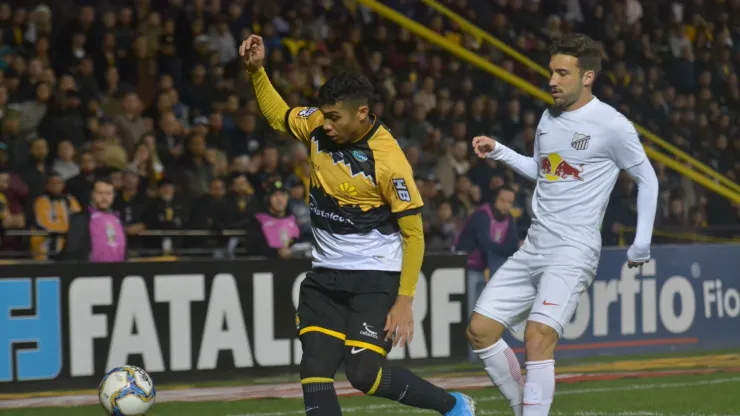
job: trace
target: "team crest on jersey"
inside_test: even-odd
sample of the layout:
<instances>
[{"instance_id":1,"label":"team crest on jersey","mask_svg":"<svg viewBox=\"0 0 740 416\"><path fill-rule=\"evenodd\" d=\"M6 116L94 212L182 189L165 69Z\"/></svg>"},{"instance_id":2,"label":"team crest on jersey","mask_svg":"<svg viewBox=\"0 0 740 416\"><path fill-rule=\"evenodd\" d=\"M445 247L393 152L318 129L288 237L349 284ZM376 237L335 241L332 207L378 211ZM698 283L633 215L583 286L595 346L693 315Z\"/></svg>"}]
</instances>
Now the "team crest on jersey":
<instances>
[{"instance_id":1,"label":"team crest on jersey","mask_svg":"<svg viewBox=\"0 0 740 416\"><path fill-rule=\"evenodd\" d=\"M575 133L572 139L571 144L572 147L577 150L587 150L590 140L590 136L579 133Z\"/></svg>"},{"instance_id":2,"label":"team crest on jersey","mask_svg":"<svg viewBox=\"0 0 740 416\"><path fill-rule=\"evenodd\" d=\"M305 108L300 111L299 110L298 117L307 118L317 111L318 109L319 108L312 107L310 108Z\"/></svg>"},{"instance_id":3,"label":"team crest on jersey","mask_svg":"<svg viewBox=\"0 0 740 416\"><path fill-rule=\"evenodd\" d=\"M575 180L584 181L581 175L583 172L583 166L582 164L577 167L569 163L556 153L552 153L542 158L540 162L540 172L548 181L565 180Z\"/></svg>"}]
</instances>

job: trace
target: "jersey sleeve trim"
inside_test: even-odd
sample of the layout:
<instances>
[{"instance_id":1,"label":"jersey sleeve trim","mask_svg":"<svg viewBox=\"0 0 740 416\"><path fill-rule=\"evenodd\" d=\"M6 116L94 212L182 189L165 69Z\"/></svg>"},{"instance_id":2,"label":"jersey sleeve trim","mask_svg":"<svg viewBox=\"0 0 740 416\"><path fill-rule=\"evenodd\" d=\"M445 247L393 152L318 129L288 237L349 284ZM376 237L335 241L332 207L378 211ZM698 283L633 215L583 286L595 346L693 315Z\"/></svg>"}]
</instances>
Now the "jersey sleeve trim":
<instances>
[{"instance_id":1,"label":"jersey sleeve trim","mask_svg":"<svg viewBox=\"0 0 740 416\"><path fill-rule=\"evenodd\" d=\"M408 216L417 214L421 212L421 207L415 207L417 208L413 208L398 212L393 214L397 219L400 218Z\"/></svg>"},{"instance_id":2,"label":"jersey sleeve trim","mask_svg":"<svg viewBox=\"0 0 740 416\"><path fill-rule=\"evenodd\" d=\"M294 109L295 108L289 108L286 112L284 117L286 129L289 134L294 138L298 140L300 140L300 138L293 132L290 121L290 117L291 113Z\"/></svg>"}]
</instances>

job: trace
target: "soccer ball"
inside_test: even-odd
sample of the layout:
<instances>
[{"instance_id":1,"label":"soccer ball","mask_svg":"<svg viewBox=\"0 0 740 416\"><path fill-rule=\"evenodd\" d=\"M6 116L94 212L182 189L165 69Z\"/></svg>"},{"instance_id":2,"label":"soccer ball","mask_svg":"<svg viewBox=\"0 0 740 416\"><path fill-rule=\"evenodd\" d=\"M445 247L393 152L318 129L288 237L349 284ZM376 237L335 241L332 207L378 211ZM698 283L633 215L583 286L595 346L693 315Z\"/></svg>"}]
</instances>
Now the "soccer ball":
<instances>
[{"instance_id":1,"label":"soccer ball","mask_svg":"<svg viewBox=\"0 0 740 416\"><path fill-rule=\"evenodd\" d=\"M146 371L136 366L125 365L125 366L115 368L109 371L102 380L99 387L99 401L108 414L114 416L124 416L145 415L153 405L156 394L156 390L153 381Z\"/></svg>"}]
</instances>

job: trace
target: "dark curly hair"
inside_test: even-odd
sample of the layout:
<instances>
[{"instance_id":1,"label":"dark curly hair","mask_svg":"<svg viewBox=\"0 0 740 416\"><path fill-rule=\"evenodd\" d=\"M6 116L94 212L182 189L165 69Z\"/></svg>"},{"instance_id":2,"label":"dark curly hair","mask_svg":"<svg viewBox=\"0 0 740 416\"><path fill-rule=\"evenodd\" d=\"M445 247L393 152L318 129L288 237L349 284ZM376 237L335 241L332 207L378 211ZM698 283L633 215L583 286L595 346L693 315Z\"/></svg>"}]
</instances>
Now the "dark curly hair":
<instances>
[{"instance_id":1,"label":"dark curly hair","mask_svg":"<svg viewBox=\"0 0 740 416\"><path fill-rule=\"evenodd\" d=\"M602 70L601 55L601 48L594 40L586 35L577 33L572 33L553 40L549 48L550 56L559 54L566 55L578 58L578 67L581 72L589 71L593 71L598 74Z\"/></svg>"},{"instance_id":2,"label":"dark curly hair","mask_svg":"<svg viewBox=\"0 0 740 416\"><path fill-rule=\"evenodd\" d=\"M318 106L334 105L340 102L351 103L358 106L370 105L373 97L374 91L373 85L367 77L359 73L353 72L343 72L331 77L320 89L318 97Z\"/></svg>"}]
</instances>

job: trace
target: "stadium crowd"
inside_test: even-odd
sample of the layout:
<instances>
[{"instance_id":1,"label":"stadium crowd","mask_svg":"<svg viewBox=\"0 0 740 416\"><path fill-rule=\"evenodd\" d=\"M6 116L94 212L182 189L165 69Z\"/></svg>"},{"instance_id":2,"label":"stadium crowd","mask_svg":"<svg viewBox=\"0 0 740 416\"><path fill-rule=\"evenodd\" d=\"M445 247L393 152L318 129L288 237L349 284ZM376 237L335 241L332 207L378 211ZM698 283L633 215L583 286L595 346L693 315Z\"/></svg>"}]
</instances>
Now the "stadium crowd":
<instances>
[{"instance_id":1,"label":"stadium crowd","mask_svg":"<svg viewBox=\"0 0 740 416\"><path fill-rule=\"evenodd\" d=\"M34 259L52 258L63 249L69 214L87 207L94 178L110 177L117 193L112 207L120 214L131 248L157 251L199 246L224 247L227 239L140 237L143 230L251 230L255 213L263 208L269 188L284 187L289 195L288 211L294 215L303 239L311 238L307 192L310 170L306 147L272 131L262 118L237 52L239 43L250 33L259 33L266 41L269 77L291 106L310 105L323 81L331 74L344 69L364 71L376 86L377 96L372 110L395 133L413 167L425 202L423 214L428 251L449 251L467 216L507 183L517 192L513 210L521 240L527 232L532 185L495 161L474 158L469 143L474 135L491 135L524 154L531 153L537 122L544 107L532 98L363 9L334 0L282 2L197 0L139 0L63 10L65 1L48 5L0 4L0 206L3 229L45 230L50 236L21 237L3 236L1 248L7 253L31 249ZM735 67L740 65L740 0L691 1L687 4L655 3L660 10L641 5L640 0L594 1L499 0L495 2L456 0L443 3L546 66L548 38L579 29L603 42L606 66L595 95L735 181L740 175L740 93ZM662 193L658 226L683 230L740 225L740 209L658 164ZM420 2L396 0L386 3L519 76L546 87L547 79L465 33ZM625 176L613 193L602 231L604 245L620 244L621 228L636 225L634 182Z\"/></svg>"}]
</instances>

